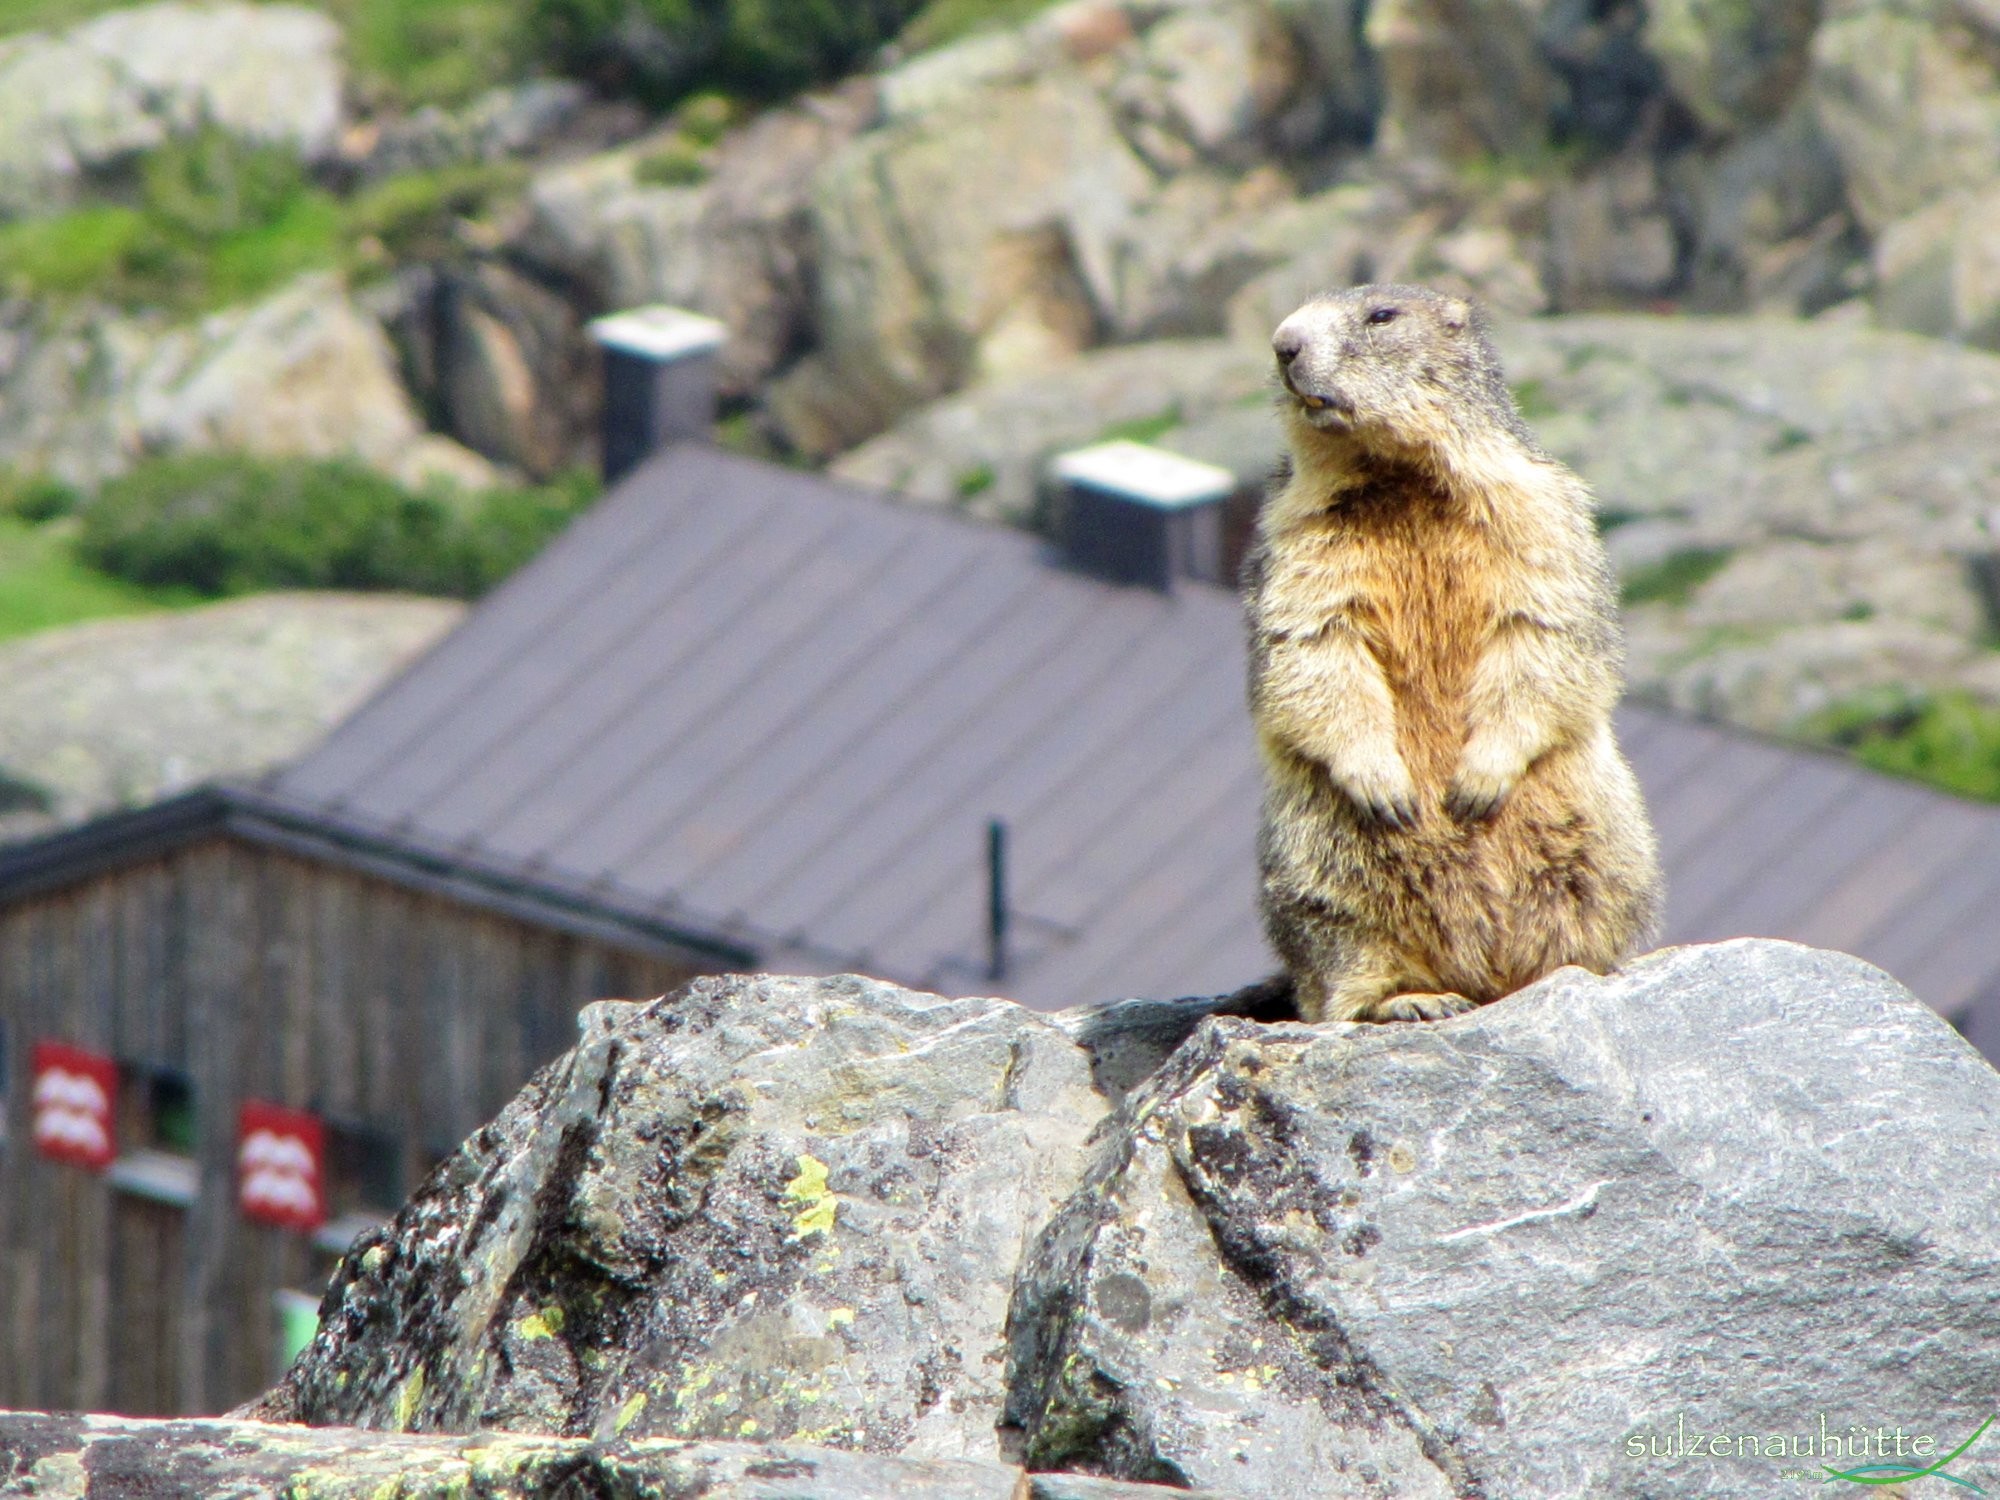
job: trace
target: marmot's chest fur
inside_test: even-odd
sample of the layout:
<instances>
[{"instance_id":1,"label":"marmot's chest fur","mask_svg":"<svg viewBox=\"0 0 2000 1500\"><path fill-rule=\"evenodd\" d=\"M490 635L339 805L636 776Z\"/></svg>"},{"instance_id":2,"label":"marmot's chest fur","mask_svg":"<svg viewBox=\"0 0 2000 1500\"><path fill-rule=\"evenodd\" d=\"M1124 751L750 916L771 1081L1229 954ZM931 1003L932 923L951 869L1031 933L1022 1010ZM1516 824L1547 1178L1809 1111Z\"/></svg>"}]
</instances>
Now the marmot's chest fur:
<instances>
[{"instance_id":1,"label":"marmot's chest fur","mask_svg":"<svg viewBox=\"0 0 2000 1500\"><path fill-rule=\"evenodd\" d=\"M1467 702L1473 668L1495 629L1495 575L1506 570L1490 531L1473 523L1458 504L1411 477L1399 484L1390 480L1332 506L1269 546L1263 608L1326 618L1326 628L1339 628L1338 613L1379 663L1395 706L1397 742L1427 802L1439 803L1467 731ZM1323 711L1338 714L1346 705L1327 700ZM1342 581L1329 590L1330 575Z\"/></svg>"}]
</instances>

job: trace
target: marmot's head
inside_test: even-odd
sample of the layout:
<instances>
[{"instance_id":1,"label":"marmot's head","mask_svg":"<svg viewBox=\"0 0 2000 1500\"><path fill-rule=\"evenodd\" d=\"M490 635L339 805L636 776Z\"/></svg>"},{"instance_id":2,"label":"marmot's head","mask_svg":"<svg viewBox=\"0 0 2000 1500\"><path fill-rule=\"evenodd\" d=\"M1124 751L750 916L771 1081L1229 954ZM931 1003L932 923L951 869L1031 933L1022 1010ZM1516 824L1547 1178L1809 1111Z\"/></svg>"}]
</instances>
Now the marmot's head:
<instances>
[{"instance_id":1,"label":"marmot's head","mask_svg":"<svg viewBox=\"0 0 2000 1500\"><path fill-rule=\"evenodd\" d=\"M1389 284L1363 286L1317 296L1284 320L1272 340L1295 443L1311 443L1314 432L1387 456L1414 456L1459 445L1481 428L1527 438L1487 337L1484 315L1469 301L1414 286Z\"/></svg>"}]
</instances>

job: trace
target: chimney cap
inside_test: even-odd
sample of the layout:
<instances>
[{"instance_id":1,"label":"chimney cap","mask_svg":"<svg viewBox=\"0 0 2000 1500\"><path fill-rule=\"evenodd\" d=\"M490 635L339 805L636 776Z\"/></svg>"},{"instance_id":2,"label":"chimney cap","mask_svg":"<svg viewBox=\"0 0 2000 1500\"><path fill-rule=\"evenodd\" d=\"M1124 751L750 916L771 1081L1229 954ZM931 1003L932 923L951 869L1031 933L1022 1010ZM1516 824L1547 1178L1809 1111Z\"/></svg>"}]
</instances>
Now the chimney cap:
<instances>
[{"instance_id":1,"label":"chimney cap","mask_svg":"<svg viewBox=\"0 0 2000 1500\"><path fill-rule=\"evenodd\" d=\"M1055 460L1051 469L1058 481L1112 494L1164 510L1173 510L1220 501L1236 491L1238 480L1230 471L1155 447L1127 440L1116 440L1065 453Z\"/></svg>"},{"instance_id":2,"label":"chimney cap","mask_svg":"<svg viewBox=\"0 0 2000 1500\"><path fill-rule=\"evenodd\" d=\"M644 358L665 361L716 350L727 340L727 326L719 321L668 305L653 305L596 318L588 325L592 337L601 345Z\"/></svg>"}]
</instances>

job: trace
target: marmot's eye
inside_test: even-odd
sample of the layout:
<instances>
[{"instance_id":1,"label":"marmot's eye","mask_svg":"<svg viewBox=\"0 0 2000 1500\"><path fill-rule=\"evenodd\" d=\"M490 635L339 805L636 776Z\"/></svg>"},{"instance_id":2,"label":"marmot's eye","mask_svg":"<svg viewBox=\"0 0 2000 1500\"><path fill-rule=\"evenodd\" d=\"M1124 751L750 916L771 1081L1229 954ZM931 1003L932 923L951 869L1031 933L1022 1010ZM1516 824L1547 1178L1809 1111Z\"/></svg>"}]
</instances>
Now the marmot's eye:
<instances>
[{"instance_id":1,"label":"marmot's eye","mask_svg":"<svg viewBox=\"0 0 2000 1500\"><path fill-rule=\"evenodd\" d=\"M1384 324L1394 320L1398 315L1399 310L1393 307L1381 307L1373 310L1367 316L1366 322L1370 324Z\"/></svg>"}]
</instances>

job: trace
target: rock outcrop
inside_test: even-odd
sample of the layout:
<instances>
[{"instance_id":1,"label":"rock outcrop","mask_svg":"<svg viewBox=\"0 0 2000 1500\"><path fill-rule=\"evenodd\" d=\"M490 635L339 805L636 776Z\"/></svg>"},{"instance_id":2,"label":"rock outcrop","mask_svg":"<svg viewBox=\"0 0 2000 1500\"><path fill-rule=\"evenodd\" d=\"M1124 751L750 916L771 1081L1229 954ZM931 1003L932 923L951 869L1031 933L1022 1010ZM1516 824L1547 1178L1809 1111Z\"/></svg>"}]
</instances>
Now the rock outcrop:
<instances>
[{"instance_id":1,"label":"rock outcrop","mask_svg":"<svg viewBox=\"0 0 2000 1500\"><path fill-rule=\"evenodd\" d=\"M250 140L288 145L310 160L331 152L342 121L341 30L324 12L301 5L170 1L116 10L65 31L0 40L0 218L47 211L77 198L90 175L204 124Z\"/></svg>"},{"instance_id":2,"label":"rock outcrop","mask_svg":"<svg viewBox=\"0 0 2000 1500\"><path fill-rule=\"evenodd\" d=\"M439 1168L392 1225L355 1243L327 1292L317 1337L281 1385L240 1416L435 1434L499 1427L610 1444L727 1439L811 1443L909 1461L1024 1464L1255 1497L1767 1497L1783 1467L1820 1465L1792 1442L1886 1424L1954 1446L1976 1426L2000 1371L1992 1184L2000 1170L2000 1077L1947 1025L1879 972L1838 954L1748 941L1657 954L1608 979L1566 970L1496 1005L1436 1026L1268 1025L1279 991L1037 1016L1003 1001L943 1001L863 979L707 978L652 1004L605 1003L585 1012L583 1040ZM1688 1431L1731 1434L1728 1453L1672 1448ZM1975 1452L1952 1471L1976 1483L2000 1472Z\"/></svg>"},{"instance_id":3,"label":"rock outcrop","mask_svg":"<svg viewBox=\"0 0 2000 1500\"><path fill-rule=\"evenodd\" d=\"M140 805L211 779L249 776L295 756L458 620L464 606L444 600L317 593L267 595L166 614L88 622L0 643L0 787L10 778L35 796L0 797L0 841L26 837L120 807Z\"/></svg>"},{"instance_id":4,"label":"rock outcrop","mask_svg":"<svg viewBox=\"0 0 2000 1500\"><path fill-rule=\"evenodd\" d=\"M390 340L331 274L313 274L252 305L232 308L176 328L147 315L113 317L65 313L20 300L0 305L0 450L15 469L51 473L75 484L94 485L149 453L225 448L273 456L351 456L415 486L440 479L474 487L494 482L493 465L451 440L427 431L403 382Z\"/></svg>"}]
</instances>

